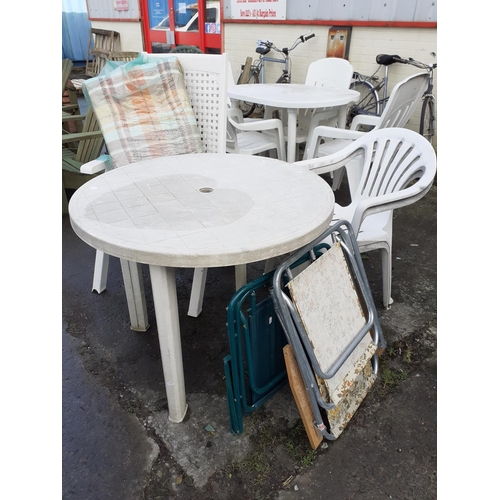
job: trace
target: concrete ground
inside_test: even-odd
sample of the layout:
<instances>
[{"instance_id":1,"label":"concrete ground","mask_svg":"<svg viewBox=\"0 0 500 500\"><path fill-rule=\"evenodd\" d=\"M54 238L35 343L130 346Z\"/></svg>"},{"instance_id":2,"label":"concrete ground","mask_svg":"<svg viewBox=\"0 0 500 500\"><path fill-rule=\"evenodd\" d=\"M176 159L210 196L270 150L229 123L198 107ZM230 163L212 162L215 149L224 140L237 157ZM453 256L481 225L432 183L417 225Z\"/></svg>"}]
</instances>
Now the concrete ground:
<instances>
[{"instance_id":1,"label":"concrete ground","mask_svg":"<svg viewBox=\"0 0 500 500\"><path fill-rule=\"evenodd\" d=\"M390 310L377 309L387 344L376 383L338 440L323 442L315 453L311 450L288 385L255 413L245 417L243 435L230 434L222 357L229 353L224 311L233 293L234 277L232 268L209 270L203 313L197 319L186 316L193 270L178 270L177 278L188 408L187 420L180 425L169 422L148 271L144 270L151 327L143 334L130 329L118 259L111 259L107 290L100 295L91 292L94 251L75 235L66 216L62 220L63 270L63 319L62 326L63 366L63 453L62 490L64 500L115 499L278 499L433 499L437 497L437 395L436 214L437 185L422 200L395 213L393 259L393 304ZM376 304L381 305L380 257L373 251L364 262ZM250 280L263 272L261 262L249 267Z\"/></svg>"}]
</instances>

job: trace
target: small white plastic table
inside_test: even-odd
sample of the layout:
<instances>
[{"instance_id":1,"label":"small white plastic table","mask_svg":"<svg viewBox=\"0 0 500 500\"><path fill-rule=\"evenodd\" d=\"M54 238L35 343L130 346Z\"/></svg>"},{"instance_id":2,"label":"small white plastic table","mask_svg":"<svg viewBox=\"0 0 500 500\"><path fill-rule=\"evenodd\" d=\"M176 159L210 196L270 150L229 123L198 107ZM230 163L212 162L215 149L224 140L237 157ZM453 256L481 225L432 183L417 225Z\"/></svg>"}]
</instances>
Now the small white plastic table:
<instances>
[{"instance_id":1,"label":"small white plastic table","mask_svg":"<svg viewBox=\"0 0 500 500\"><path fill-rule=\"evenodd\" d=\"M80 238L93 247L113 256L130 261L149 265L170 420L178 423L184 419L187 409L184 381L175 275L175 267L202 268L239 265L269 259L298 249L319 236L332 220L334 201L332 189L322 178L306 169L280 161L256 156L229 154L189 154L178 156L170 156L136 163L107 172L87 182L74 193L69 204L69 215L73 229Z\"/></svg>"},{"instance_id":2,"label":"small white plastic table","mask_svg":"<svg viewBox=\"0 0 500 500\"><path fill-rule=\"evenodd\" d=\"M359 92L348 89L337 89L299 84L245 84L241 85L232 85L228 87L228 98L245 101L273 107L287 109L288 113L288 128L287 161L291 163L295 161L297 114L297 109L311 109L335 107L339 107L339 126L344 129L346 118L346 108L349 103L358 101L360 96Z\"/></svg>"}]
</instances>

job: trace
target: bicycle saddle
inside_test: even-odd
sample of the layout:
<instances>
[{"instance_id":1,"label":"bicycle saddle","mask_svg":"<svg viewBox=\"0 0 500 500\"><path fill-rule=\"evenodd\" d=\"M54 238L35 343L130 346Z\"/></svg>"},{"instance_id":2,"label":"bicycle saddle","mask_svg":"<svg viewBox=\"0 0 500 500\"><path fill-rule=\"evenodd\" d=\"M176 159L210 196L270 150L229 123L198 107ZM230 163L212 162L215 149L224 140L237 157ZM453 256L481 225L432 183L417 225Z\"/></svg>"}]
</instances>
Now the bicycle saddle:
<instances>
[{"instance_id":1,"label":"bicycle saddle","mask_svg":"<svg viewBox=\"0 0 500 500\"><path fill-rule=\"evenodd\" d=\"M387 66L397 62L401 62L401 57L397 55L380 54L376 56L376 61L378 64Z\"/></svg>"},{"instance_id":2,"label":"bicycle saddle","mask_svg":"<svg viewBox=\"0 0 500 500\"><path fill-rule=\"evenodd\" d=\"M256 52L262 55L264 55L268 53L271 49L269 47L265 46L259 46L256 48Z\"/></svg>"}]
</instances>

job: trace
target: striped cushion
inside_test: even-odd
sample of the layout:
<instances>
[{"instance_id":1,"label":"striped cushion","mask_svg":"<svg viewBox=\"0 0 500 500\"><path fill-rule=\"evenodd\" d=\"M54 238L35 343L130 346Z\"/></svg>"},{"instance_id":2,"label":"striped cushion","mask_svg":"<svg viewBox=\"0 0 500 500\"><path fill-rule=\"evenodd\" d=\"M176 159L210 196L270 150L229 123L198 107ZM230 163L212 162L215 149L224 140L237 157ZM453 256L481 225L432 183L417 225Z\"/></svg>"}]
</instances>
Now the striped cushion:
<instances>
[{"instance_id":1,"label":"striped cushion","mask_svg":"<svg viewBox=\"0 0 500 500\"><path fill-rule=\"evenodd\" d=\"M204 152L194 113L186 89L181 65L175 57L141 64L137 60L120 66L113 70L86 81L83 86L84 93L98 119L114 168L136 162L161 156Z\"/></svg>"}]
</instances>

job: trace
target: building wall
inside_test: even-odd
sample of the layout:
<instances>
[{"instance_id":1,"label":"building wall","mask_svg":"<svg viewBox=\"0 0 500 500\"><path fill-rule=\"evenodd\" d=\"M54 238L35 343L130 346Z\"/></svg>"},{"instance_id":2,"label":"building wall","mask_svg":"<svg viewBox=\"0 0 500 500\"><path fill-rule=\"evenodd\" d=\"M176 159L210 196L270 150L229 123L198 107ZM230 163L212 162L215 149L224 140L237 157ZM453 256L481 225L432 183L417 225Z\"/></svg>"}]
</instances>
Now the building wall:
<instances>
[{"instance_id":1,"label":"building wall","mask_svg":"<svg viewBox=\"0 0 500 500\"><path fill-rule=\"evenodd\" d=\"M317 36L300 45L291 53L292 63L292 82L299 83L304 82L309 64L315 60L325 57L328 31L331 26L313 25L293 25L225 23L223 29L224 37L223 46L231 65L233 76L237 80L241 66L249 56L257 58L255 50L258 39L271 40L280 48L291 46L297 37L311 30ZM378 69L375 58L380 53L395 54L405 58L412 57L423 62L437 62L437 57L431 54L437 54L437 29L428 28L366 27L353 26L348 57L355 71L370 75ZM139 22L92 21L92 27L119 31L122 51L143 51L142 27ZM397 82L412 74L420 72L416 67L394 64L389 69L389 93ZM275 82L281 73L282 65L273 63L266 63L265 72L265 82ZM418 132L420 120L420 107L418 106L407 127ZM435 71L435 92L437 98L438 71ZM377 75L384 76L381 70Z\"/></svg>"},{"instance_id":2,"label":"building wall","mask_svg":"<svg viewBox=\"0 0 500 500\"><path fill-rule=\"evenodd\" d=\"M305 81L308 65L315 60L325 57L328 30L331 26L307 25L278 25L227 23L224 26L224 50L228 55L234 77L236 81L240 72L240 68L248 56L258 58L255 50L258 39L271 40L280 48L291 46L297 37L311 29L315 33L315 37L300 45L291 53L292 65L292 83L301 83ZM354 26L352 31L348 58L356 72L371 75L378 67L375 58L379 53L396 54L405 58L411 57L426 63L436 62L438 58L431 54L437 54L437 29L421 28L358 27ZM393 64L389 71L389 93L397 82L412 74L420 72L416 67ZM275 82L281 73L282 65L274 63L266 63L265 76L266 83ZM418 132L420 120L420 107L418 106L407 127ZM435 71L435 94L437 94L437 80L438 72ZM383 76L382 70L378 75Z\"/></svg>"},{"instance_id":3,"label":"building wall","mask_svg":"<svg viewBox=\"0 0 500 500\"><path fill-rule=\"evenodd\" d=\"M141 21L137 22L129 21L131 22L109 21L92 21L92 27L98 29L113 30L120 33L120 40L121 46L120 50L125 51L135 51L139 52L144 51Z\"/></svg>"}]
</instances>

